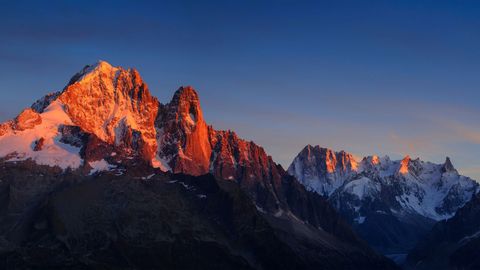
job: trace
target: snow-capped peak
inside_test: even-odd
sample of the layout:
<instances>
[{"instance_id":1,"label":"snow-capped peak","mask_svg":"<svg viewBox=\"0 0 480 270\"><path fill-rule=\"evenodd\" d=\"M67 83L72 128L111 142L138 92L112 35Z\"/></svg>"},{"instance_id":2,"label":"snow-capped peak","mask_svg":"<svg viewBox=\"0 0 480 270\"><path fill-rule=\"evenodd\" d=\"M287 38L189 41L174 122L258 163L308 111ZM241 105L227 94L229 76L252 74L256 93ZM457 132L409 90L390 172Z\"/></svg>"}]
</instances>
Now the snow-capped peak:
<instances>
[{"instance_id":1,"label":"snow-capped peak","mask_svg":"<svg viewBox=\"0 0 480 270\"><path fill-rule=\"evenodd\" d=\"M343 184L346 178L351 174L355 174L359 169L359 164L355 159L353 155L344 151L334 152L333 150L316 146L307 145L297 156L289 167L288 170L290 174L296 176L298 180L310 189L316 190L323 195L328 195ZM319 179L326 179L325 183Z\"/></svg>"},{"instance_id":2,"label":"snow-capped peak","mask_svg":"<svg viewBox=\"0 0 480 270\"><path fill-rule=\"evenodd\" d=\"M36 125L43 126L38 124L45 118L44 114L48 112L53 104L57 104L68 118L68 125L78 127L79 131L92 135L105 143L136 151L138 155L149 161L154 158L157 147L155 121L160 105L157 99L151 96L147 86L135 69L124 69L120 67L114 67L105 61L99 61L92 65L88 65L75 75L61 92L49 94L33 104L31 108L24 111L16 119L0 125L0 135L12 130L14 137L19 137L18 131L27 129L26 133L32 132L37 129ZM58 123L54 125L51 120L49 128L61 130L64 123ZM33 135L27 138L38 140L42 139L42 144L48 143L48 138L39 138ZM19 146L19 155L31 153ZM10 147L2 147L1 151L10 151ZM43 150L36 154L36 156L47 154ZM52 162L51 166L61 164L61 162ZM4 135L1 140L6 143ZM59 136L56 140L61 140L61 134ZM36 144L35 140L28 143ZM33 133L38 134L39 130Z\"/></svg>"}]
</instances>

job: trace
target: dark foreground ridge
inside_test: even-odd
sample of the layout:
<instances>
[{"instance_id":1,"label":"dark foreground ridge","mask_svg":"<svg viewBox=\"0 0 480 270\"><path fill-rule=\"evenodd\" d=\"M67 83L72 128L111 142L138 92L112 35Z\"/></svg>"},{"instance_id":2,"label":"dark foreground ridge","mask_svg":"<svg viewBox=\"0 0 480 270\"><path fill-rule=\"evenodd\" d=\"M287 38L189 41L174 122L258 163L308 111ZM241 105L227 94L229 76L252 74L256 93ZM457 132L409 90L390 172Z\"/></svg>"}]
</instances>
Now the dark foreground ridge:
<instances>
[{"instance_id":1,"label":"dark foreground ridge","mask_svg":"<svg viewBox=\"0 0 480 270\"><path fill-rule=\"evenodd\" d=\"M480 269L480 258L479 254L480 240L480 194L476 194L465 206L458 210L455 216L448 220L437 223L432 230L417 246L409 255L407 259L407 269Z\"/></svg>"},{"instance_id":2,"label":"dark foreground ridge","mask_svg":"<svg viewBox=\"0 0 480 270\"><path fill-rule=\"evenodd\" d=\"M73 172L65 172L25 162L17 164L4 164L0 173L1 224L0 247L0 269L221 269L395 269L391 262L375 254L360 242L340 240L330 233L305 223L275 217L257 210L251 199L235 182L215 179L212 175L192 176L181 174L167 174L149 169L147 165L138 165L123 176L108 172L89 177Z\"/></svg>"}]
</instances>

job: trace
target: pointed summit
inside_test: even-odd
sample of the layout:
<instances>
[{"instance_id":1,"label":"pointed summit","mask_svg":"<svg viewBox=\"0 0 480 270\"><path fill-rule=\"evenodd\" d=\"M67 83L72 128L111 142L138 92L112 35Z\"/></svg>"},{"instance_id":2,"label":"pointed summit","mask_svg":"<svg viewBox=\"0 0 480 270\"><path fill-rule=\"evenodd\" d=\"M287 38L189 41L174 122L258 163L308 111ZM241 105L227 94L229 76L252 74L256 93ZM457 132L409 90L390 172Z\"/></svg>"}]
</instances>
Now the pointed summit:
<instances>
[{"instance_id":1,"label":"pointed summit","mask_svg":"<svg viewBox=\"0 0 480 270\"><path fill-rule=\"evenodd\" d=\"M380 158L376 155L372 155L374 156L371 156L367 158L372 165L376 165L380 163Z\"/></svg>"},{"instance_id":2,"label":"pointed summit","mask_svg":"<svg viewBox=\"0 0 480 270\"><path fill-rule=\"evenodd\" d=\"M449 172L453 172L458 173L457 170L456 170L451 162L450 158L448 157L446 157L446 159L442 167L442 172L444 173Z\"/></svg>"},{"instance_id":3,"label":"pointed summit","mask_svg":"<svg viewBox=\"0 0 480 270\"><path fill-rule=\"evenodd\" d=\"M66 112L70 117L75 125L79 126L83 131L93 134L101 140L110 144L141 145L141 151L146 160L152 158L156 148L156 134L154 123L158 113L159 103L156 98L152 97L147 86L135 69L125 69L121 67L114 67L105 61L99 61L95 64L87 66L73 77L58 98L64 106ZM130 134L136 134L133 138Z\"/></svg>"},{"instance_id":4,"label":"pointed summit","mask_svg":"<svg viewBox=\"0 0 480 270\"><path fill-rule=\"evenodd\" d=\"M175 93L171 101L168 106L169 106L171 113L176 115L175 121L182 122L188 126L194 127L199 123L204 123L203 115L200 104L199 97L196 91L190 86L181 86Z\"/></svg>"},{"instance_id":5,"label":"pointed summit","mask_svg":"<svg viewBox=\"0 0 480 270\"><path fill-rule=\"evenodd\" d=\"M69 86L84 79L87 74L96 73L96 74L117 72L117 71L122 68L118 67L114 67L109 63L105 61L101 60L100 60L93 64L87 65L84 68L78 72L72 77L67 85L64 89L64 90L68 88L68 86Z\"/></svg>"},{"instance_id":6,"label":"pointed summit","mask_svg":"<svg viewBox=\"0 0 480 270\"><path fill-rule=\"evenodd\" d=\"M296 157L288 169L289 174L296 176L298 180L308 187L319 192L322 195L328 196L343 184L346 177L358 170L358 164L353 155L344 151L336 152L330 149L317 146L313 147L310 145L306 145L303 149Z\"/></svg>"},{"instance_id":7,"label":"pointed summit","mask_svg":"<svg viewBox=\"0 0 480 270\"><path fill-rule=\"evenodd\" d=\"M191 86L181 86L174 94L173 100L175 100L177 98L192 98L198 100L198 94L195 89Z\"/></svg>"},{"instance_id":8,"label":"pointed summit","mask_svg":"<svg viewBox=\"0 0 480 270\"><path fill-rule=\"evenodd\" d=\"M403 175L408 173L409 171L409 166L411 159L409 155L408 155L404 157L400 163L400 166L398 170L399 173L403 174Z\"/></svg>"},{"instance_id":9,"label":"pointed summit","mask_svg":"<svg viewBox=\"0 0 480 270\"><path fill-rule=\"evenodd\" d=\"M205 122L201 108L199 98L197 93L191 86L185 86L178 89L175 93L170 103L166 104L164 109L165 113L162 114L158 120L158 128L163 130L165 136L162 136L160 146L161 148L159 152L163 153L162 159L170 161L169 165L174 172L188 172L194 175L201 175L210 172L210 159L212 151L212 147L210 140L209 128ZM169 134L174 134L177 133L181 136L175 137L169 136ZM172 157L172 153L180 153Z\"/></svg>"}]
</instances>

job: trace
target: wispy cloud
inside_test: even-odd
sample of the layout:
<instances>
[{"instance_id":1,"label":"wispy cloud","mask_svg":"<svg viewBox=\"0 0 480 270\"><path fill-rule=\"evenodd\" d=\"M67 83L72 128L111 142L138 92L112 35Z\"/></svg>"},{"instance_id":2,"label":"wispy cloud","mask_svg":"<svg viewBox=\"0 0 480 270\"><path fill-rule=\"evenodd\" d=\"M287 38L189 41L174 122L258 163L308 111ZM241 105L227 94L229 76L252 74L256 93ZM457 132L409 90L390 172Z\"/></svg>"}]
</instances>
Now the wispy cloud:
<instances>
[{"instance_id":1,"label":"wispy cloud","mask_svg":"<svg viewBox=\"0 0 480 270\"><path fill-rule=\"evenodd\" d=\"M435 143L430 136L426 135L418 136L407 137L403 137L392 131L389 136L389 140L393 147L397 149L397 153L404 155L415 153L434 153L432 152L438 153L440 149Z\"/></svg>"},{"instance_id":2,"label":"wispy cloud","mask_svg":"<svg viewBox=\"0 0 480 270\"><path fill-rule=\"evenodd\" d=\"M460 138L468 142L475 144L480 144L480 129L477 127L467 126L461 123L456 122L448 124L450 127L456 135Z\"/></svg>"},{"instance_id":3,"label":"wispy cloud","mask_svg":"<svg viewBox=\"0 0 480 270\"><path fill-rule=\"evenodd\" d=\"M459 172L464 175L466 175L474 179L479 182L480 182L480 165L476 167L463 167L459 168Z\"/></svg>"}]
</instances>

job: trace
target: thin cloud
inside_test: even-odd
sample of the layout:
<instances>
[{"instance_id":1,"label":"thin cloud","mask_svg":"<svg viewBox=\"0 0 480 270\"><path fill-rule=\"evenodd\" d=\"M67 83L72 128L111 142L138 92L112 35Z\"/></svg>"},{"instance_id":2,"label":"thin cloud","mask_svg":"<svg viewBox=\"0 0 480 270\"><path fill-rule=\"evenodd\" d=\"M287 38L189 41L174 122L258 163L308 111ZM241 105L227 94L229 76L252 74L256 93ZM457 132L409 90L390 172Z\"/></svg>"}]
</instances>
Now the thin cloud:
<instances>
[{"instance_id":1,"label":"thin cloud","mask_svg":"<svg viewBox=\"0 0 480 270\"><path fill-rule=\"evenodd\" d=\"M444 157L449 155L450 150L445 147L445 143L442 138L435 138L430 134L426 134L418 136L410 136L400 135L394 132L391 132L387 141L387 146L390 150L392 155L396 154L402 156L409 155L413 157L418 157L424 160L428 160L433 161L432 159L439 161L443 159Z\"/></svg>"},{"instance_id":2,"label":"thin cloud","mask_svg":"<svg viewBox=\"0 0 480 270\"><path fill-rule=\"evenodd\" d=\"M480 166L476 166L478 167L467 167L459 168L460 173L467 176L471 177L471 178L476 180L478 183L480 180Z\"/></svg>"},{"instance_id":3,"label":"thin cloud","mask_svg":"<svg viewBox=\"0 0 480 270\"><path fill-rule=\"evenodd\" d=\"M451 127L456 134L457 135L464 140L471 143L480 145L480 130L464 125L460 123L453 123L452 122Z\"/></svg>"}]
</instances>

